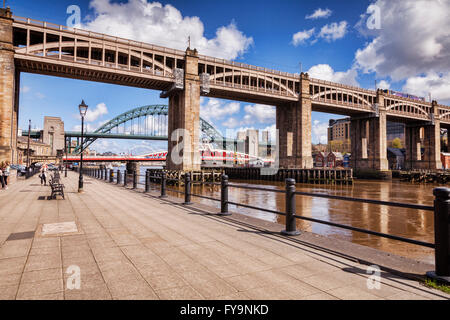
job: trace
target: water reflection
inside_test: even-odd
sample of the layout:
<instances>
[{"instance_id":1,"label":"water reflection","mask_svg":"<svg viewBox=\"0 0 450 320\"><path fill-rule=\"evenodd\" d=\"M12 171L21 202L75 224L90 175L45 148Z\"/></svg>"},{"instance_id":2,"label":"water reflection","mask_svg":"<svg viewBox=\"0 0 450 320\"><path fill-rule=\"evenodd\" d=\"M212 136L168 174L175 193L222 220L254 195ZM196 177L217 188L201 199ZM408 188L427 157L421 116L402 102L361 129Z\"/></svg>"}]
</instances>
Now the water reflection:
<instances>
[{"instance_id":1,"label":"water reflection","mask_svg":"<svg viewBox=\"0 0 450 320\"><path fill-rule=\"evenodd\" d=\"M433 212L420 210L376 205L372 204L303 196L297 195L296 200L296 209L298 215L309 217L395 235L434 243L434 225ZM307 192L398 202L428 205L433 205L434 198L432 192L434 185L416 185L396 180L392 181L357 181L352 185L321 185L297 184L297 190ZM364 245L411 258L433 263L434 257L432 249L344 229L329 226L297 219L297 226L299 230L303 230ZM254 190L229 188L229 201L285 212L285 201L284 194ZM229 205L230 210L273 222L285 224L285 218L280 215ZM205 186L193 185L193 193L220 198L220 186ZM275 182L247 181L233 180L232 183L259 186L264 184L267 188L284 189L284 184ZM220 208L219 202L193 197L193 201ZM177 197L184 196L169 190L168 194ZM147 167L141 167L141 174L144 174Z\"/></svg>"}]
</instances>

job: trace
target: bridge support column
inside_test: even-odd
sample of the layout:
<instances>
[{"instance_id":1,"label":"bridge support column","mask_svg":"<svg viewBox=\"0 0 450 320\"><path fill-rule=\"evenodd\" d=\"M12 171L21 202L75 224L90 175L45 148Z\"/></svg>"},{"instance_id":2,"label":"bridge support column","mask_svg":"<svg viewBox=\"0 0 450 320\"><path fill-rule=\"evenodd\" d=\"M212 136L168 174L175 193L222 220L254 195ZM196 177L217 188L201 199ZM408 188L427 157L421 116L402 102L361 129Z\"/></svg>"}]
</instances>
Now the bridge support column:
<instances>
[{"instance_id":1,"label":"bridge support column","mask_svg":"<svg viewBox=\"0 0 450 320\"><path fill-rule=\"evenodd\" d=\"M442 165L440 156L441 152L440 129L440 123L438 110L436 101L433 101L431 114L432 120L431 122L423 125L407 125L405 129L406 156L405 163L407 169L424 169L433 170L442 169Z\"/></svg>"},{"instance_id":2,"label":"bridge support column","mask_svg":"<svg viewBox=\"0 0 450 320\"><path fill-rule=\"evenodd\" d=\"M9 161L14 162L13 158L15 155L17 136L17 111L18 105L15 100L17 99L19 90L17 81L19 72L15 73L13 41L12 14L9 8L5 9L0 9L0 96L0 161Z\"/></svg>"},{"instance_id":3,"label":"bridge support column","mask_svg":"<svg viewBox=\"0 0 450 320\"><path fill-rule=\"evenodd\" d=\"M383 178L385 175L376 175L375 171L388 171L387 149L386 126L386 110L384 106L384 98L380 89L377 93L377 103L378 109L374 109L374 114L365 118L351 118L351 124L350 128L351 132L351 164L354 170L356 176L367 177L374 177Z\"/></svg>"},{"instance_id":4,"label":"bridge support column","mask_svg":"<svg viewBox=\"0 0 450 320\"><path fill-rule=\"evenodd\" d=\"M192 50L188 48L186 51L185 60L184 87L183 91L175 91L169 94L168 129L168 142L167 169L172 170L181 170L185 171L200 170L201 161L199 151L199 141L200 137L199 133L200 121L200 79L198 73L198 54L196 49Z\"/></svg>"},{"instance_id":5,"label":"bridge support column","mask_svg":"<svg viewBox=\"0 0 450 320\"><path fill-rule=\"evenodd\" d=\"M136 171L139 176L140 172L140 166L139 162L131 161L130 161L126 163L126 169L128 173L130 173L134 171Z\"/></svg>"},{"instance_id":6,"label":"bridge support column","mask_svg":"<svg viewBox=\"0 0 450 320\"><path fill-rule=\"evenodd\" d=\"M299 101L276 106L276 124L278 131L279 164L281 168L313 168L311 137L311 112L312 112L309 88L309 79L308 74L302 73L300 84L301 92Z\"/></svg>"}]
</instances>

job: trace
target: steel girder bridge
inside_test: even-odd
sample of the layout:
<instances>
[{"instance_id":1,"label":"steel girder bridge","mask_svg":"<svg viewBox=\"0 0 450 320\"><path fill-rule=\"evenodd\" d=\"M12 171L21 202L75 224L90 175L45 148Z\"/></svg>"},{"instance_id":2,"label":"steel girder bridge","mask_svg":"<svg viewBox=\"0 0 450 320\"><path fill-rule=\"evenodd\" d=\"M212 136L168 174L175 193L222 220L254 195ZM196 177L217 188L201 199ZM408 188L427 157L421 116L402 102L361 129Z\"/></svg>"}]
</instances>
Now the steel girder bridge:
<instances>
[{"instance_id":1,"label":"steel girder bridge","mask_svg":"<svg viewBox=\"0 0 450 320\"><path fill-rule=\"evenodd\" d=\"M78 153L87 148L99 138L120 139L150 140L161 141L168 141L168 105L147 105L124 112L113 119L104 124L93 132L85 132L83 144L77 143L73 153ZM231 143L235 144L239 141L224 138L209 122L204 119L200 118L201 140L222 147L224 144ZM72 146L70 142L71 138L77 138L78 142L81 137L81 131L66 131L65 136L70 154L72 150ZM30 134L32 138L39 138L41 133L37 131L32 130ZM28 132L23 130L22 135L27 136Z\"/></svg>"}]
</instances>

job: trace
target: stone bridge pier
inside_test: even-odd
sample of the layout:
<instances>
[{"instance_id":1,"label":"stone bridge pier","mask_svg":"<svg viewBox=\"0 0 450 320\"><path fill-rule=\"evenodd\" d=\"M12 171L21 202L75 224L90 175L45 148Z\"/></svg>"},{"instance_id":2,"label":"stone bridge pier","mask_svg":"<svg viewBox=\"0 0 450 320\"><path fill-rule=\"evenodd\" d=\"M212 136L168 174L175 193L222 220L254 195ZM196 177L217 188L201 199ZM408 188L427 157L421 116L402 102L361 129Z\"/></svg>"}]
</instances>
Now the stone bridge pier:
<instances>
[{"instance_id":1,"label":"stone bridge pier","mask_svg":"<svg viewBox=\"0 0 450 320\"><path fill-rule=\"evenodd\" d=\"M9 8L5 9L0 9L0 98L0 161L9 161L14 162L17 158L16 151L16 147L18 123L18 102L20 83L20 72L15 70L13 40L13 24L12 14Z\"/></svg>"},{"instance_id":2,"label":"stone bridge pier","mask_svg":"<svg viewBox=\"0 0 450 320\"><path fill-rule=\"evenodd\" d=\"M379 177L385 175L379 172L388 172L386 129L386 110L384 106L384 98L381 90L377 90L376 106L372 114L365 116L355 116L351 117L350 133L351 139L351 166L354 170L355 176L368 177L377 176Z\"/></svg>"},{"instance_id":3,"label":"stone bridge pier","mask_svg":"<svg viewBox=\"0 0 450 320\"><path fill-rule=\"evenodd\" d=\"M310 80L307 74L302 73L300 83L300 96L299 101L286 103L276 106L276 127L278 131L279 164L281 168L313 168L311 137L311 116L312 108L309 87Z\"/></svg>"},{"instance_id":4,"label":"stone bridge pier","mask_svg":"<svg viewBox=\"0 0 450 320\"><path fill-rule=\"evenodd\" d=\"M406 125L405 132L406 155L405 160L405 165L407 169L422 169L433 170L442 169L442 165L440 156L441 152L440 127L440 121L438 115L437 101L432 101L432 120L427 123L411 123Z\"/></svg>"},{"instance_id":5,"label":"stone bridge pier","mask_svg":"<svg viewBox=\"0 0 450 320\"><path fill-rule=\"evenodd\" d=\"M199 153L200 125L200 78L198 74L198 54L196 49L192 50L188 47L185 57L184 90L174 90L168 93L169 98L168 129L168 153L166 162L168 170L178 170L187 171L200 170L201 160Z\"/></svg>"},{"instance_id":6,"label":"stone bridge pier","mask_svg":"<svg viewBox=\"0 0 450 320\"><path fill-rule=\"evenodd\" d=\"M128 173L135 171L138 173L136 174L140 174L140 163L135 161L127 161L126 164L126 169Z\"/></svg>"}]
</instances>

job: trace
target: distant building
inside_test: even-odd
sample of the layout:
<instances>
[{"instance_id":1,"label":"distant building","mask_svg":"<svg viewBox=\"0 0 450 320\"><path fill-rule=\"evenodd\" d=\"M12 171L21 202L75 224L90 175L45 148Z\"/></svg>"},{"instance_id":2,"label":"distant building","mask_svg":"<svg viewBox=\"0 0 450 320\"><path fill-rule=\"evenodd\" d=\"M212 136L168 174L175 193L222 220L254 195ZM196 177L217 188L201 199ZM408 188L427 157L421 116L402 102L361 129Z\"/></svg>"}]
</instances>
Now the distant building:
<instances>
[{"instance_id":1,"label":"distant building","mask_svg":"<svg viewBox=\"0 0 450 320\"><path fill-rule=\"evenodd\" d=\"M387 157L389 165L390 170L400 170L404 168L405 155L405 151L404 149L394 148L389 148L391 147L387 148Z\"/></svg>"},{"instance_id":2,"label":"distant building","mask_svg":"<svg viewBox=\"0 0 450 320\"><path fill-rule=\"evenodd\" d=\"M245 147L245 153L249 155L249 156L253 156L257 157L259 154L259 131L257 130L249 130L251 129L247 130L247 131Z\"/></svg>"},{"instance_id":3,"label":"distant building","mask_svg":"<svg viewBox=\"0 0 450 320\"><path fill-rule=\"evenodd\" d=\"M238 151L243 152L251 156L253 156L257 157L259 154L259 130L247 129L249 130L243 131L239 131L237 134L237 140L244 141L244 145L243 147L238 145Z\"/></svg>"},{"instance_id":4,"label":"distant building","mask_svg":"<svg viewBox=\"0 0 450 320\"><path fill-rule=\"evenodd\" d=\"M327 154L326 161L326 167L332 168L341 167L343 166L343 162L344 158L341 152L330 152Z\"/></svg>"},{"instance_id":5,"label":"distant building","mask_svg":"<svg viewBox=\"0 0 450 320\"><path fill-rule=\"evenodd\" d=\"M443 167L444 170L450 169L450 153L444 152L442 152L441 155L441 160Z\"/></svg>"},{"instance_id":6,"label":"distant building","mask_svg":"<svg viewBox=\"0 0 450 320\"><path fill-rule=\"evenodd\" d=\"M336 152L347 153L351 151L350 128L350 118L346 118L337 120L331 119L329 120L328 135L328 151L332 152Z\"/></svg>"},{"instance_id":7,"label":"distant building","mask_svg":"<svg viewBox=\"0 0 450 320\"><path fill-rule=\"evenodd\" d=\"M314 159L315 164L313 165L316 167L326 167L328 152L317 152Z\"/></svg>"},{"instance_id":8,"label":"distant building","mask_svg":"<svg viewBox=\"0 0 450 320\"><path fill-rule=\"evenodd\" d=\"M262 132L262 137L261 142L265 144L268 144L269 142L269 131L265 130L263 131Z\"/></svg>"},{"instance_id":9,"label":"distant building","mask_svg":"<svg viewBox=\"0 0 450 320\"><path fill-rule=\"evenodd\" d=\"M340 119L336 120L332 119L329 120L328 135L328 141L344 141L350 139L350 118L343 118L345 119Z\"/></svg>"},{"instance_id":10,"label":"distant building","mask_svg":"<svg viewBox=\"0 0 450 320\"><path fill-rule=\"evenodd\" d=\"M350 118L345 118L341 119L329 119L328 135L328 151L332 151L336 152L347 153L351 152L351 140L350 136L351 124ZM386 125L386 131L387 145L390 147L396 147L393 143L394 139L399 139L400 144L398 147L402 148L405 144L405 125L401 123L392 122L388 121Z\"/></svg>"},{"instance_id":11,"label":"distant building","mask_svg":"<svg viewBox=\"0 0 450 320\"><path fill-rule=\"evenodd\" d=\"M64 122L58 117L54 117L44 116L44 128L41 135L43 144L50 145L51 150L51 155L56 156L64 152L65 139L64 128Z\"/></svg>"},{"instance_id":12,"label":"distant building","mask_svg":"<svg viewBox=\"0 0 450 320\"><path fill-rule=\"evenodd\" d=\"M51 146L40 141L30 139L30 157L48 157L52 155ZM28 137L18 136L17 139L17 164L22 164L27 165Z\"/></svg>"},{"instance_id":13,"label":"distant building","mask_svg":"<svg viewBox=\"0 0 450 320\"><path fill-rule=\"evenodd\" d=\"M386 126L386 133L387 145L394 148L398 146L393 144L393 142L396 138L400 140L400 148L403 148L405 145L405 125L406 124L387 121Z\"/></svg>"}]
</instances>

